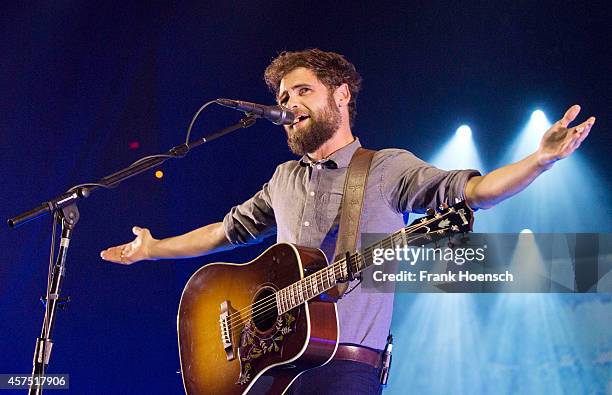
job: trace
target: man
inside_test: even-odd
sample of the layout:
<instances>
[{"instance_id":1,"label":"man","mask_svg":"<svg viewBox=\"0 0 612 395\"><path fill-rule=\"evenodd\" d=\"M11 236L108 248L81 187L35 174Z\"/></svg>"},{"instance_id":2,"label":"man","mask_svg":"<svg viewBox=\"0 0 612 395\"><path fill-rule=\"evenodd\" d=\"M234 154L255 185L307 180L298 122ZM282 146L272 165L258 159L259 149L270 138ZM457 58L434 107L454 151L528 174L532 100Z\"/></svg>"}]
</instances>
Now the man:
<instances>
[{"instance_id":1,"label":"man","mask_svg":"<svg viewBox=\"0 0 612 395\"><path fill-rule=\"evenodd\" d=\"M362 80L352 64L339 54L314 49L282 53L266 68L265 79L280 104L297 113L296 122L285 127L290 149L303 158L279 165L270 181L248 201L231 209L222 222L211 224L182 235L160 240L154 239L146 228L133 227L134 241L102 251L101 258L118 263L129 264L143 260L200 256L238 245L256 242L275 232L279 241L322 249L329 259L333 259L345 174L352 155L360 145L351 130L356 112L356 100ZM445 202L454 203L456 199L466 200L472 208L488 208L522 190L558 160L569 156L587 136L595 120L594 116L573 129L568 127L581 110L576 104L546 132L537 151L518 162L498 169L484 176L474 170L444 171L430 166L405 150L389 149L378 151L372 161L362 211L361 232L389 233L403 227L403 212L422 212L429 207L436 207ZM370 353L383 349L391 320L393 294L363 293L359 284L352 283L344 297L338 303L341 343L355 345ZM294 393L367 394L380 392L377 369L367 364L338 358L323 367L304 373L292 386Z\"/></svg>"}]
</instances>

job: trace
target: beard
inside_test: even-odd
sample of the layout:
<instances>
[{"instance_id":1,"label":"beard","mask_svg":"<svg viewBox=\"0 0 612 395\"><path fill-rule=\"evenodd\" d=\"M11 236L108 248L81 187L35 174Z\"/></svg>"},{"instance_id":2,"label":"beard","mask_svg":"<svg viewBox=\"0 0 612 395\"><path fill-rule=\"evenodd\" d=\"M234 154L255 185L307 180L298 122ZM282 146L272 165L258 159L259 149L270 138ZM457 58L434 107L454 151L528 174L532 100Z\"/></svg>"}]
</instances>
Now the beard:
<instances>
[{"instance_id":1,"label":"beard","mask_svg":"<svg viewBox=\"0 0 612 395\"><path fill-rule=\"evenodd\" d=\"M290 149L294 154L301 156L315 151L319 148L334 135L340 126L341 120L341 115L339 110L336 106L332 96L329 94L327 104L322 110L315 114L311 114L309 120L311 125L299 127L297 130L289 129L287 132L287 142Z\"/></svg>"}]
</instances>

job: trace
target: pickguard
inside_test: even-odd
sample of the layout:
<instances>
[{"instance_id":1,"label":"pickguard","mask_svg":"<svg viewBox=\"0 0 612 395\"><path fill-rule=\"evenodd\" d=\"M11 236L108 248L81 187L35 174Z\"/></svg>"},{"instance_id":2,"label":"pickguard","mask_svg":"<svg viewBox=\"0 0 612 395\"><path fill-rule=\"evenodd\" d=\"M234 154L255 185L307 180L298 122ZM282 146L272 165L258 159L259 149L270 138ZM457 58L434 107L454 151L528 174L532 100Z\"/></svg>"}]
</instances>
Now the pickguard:
<instances>
[{"instance_id":1,"label":"pickguard","mask_svg":"<svg viewBox=\"0 0 612 395\"><path fill-rule=\"evenodd\" d=\"M288 335L295 332L297 320L302 309L298 308L278 316L273 328L269 333L263 334L257 331L252 319L248 321L241 333L240 343L238 348L238 352L240 364L240 376L236 384L245 385L260 371L264 368L263 364L276 354L279 357L273 359L278 360L282 359L283 344Z\"/></svg>"}]
</instances>

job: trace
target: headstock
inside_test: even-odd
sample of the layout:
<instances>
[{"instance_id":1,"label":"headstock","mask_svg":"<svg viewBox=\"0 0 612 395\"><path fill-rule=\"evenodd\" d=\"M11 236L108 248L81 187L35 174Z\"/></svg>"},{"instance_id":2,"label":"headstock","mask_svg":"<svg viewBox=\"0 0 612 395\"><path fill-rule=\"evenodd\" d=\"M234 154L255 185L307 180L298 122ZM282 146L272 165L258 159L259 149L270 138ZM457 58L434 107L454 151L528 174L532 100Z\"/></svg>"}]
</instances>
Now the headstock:
<instances>
[{"instance_id":1,"label":"headstock","mask_svg":"<svg viewBox=\"0 0 612 395\"><path fill-rule=\"evenodd\" d=\"M437 210L428 209L427 216L418 219L412 222L405 230L410 233L424 233L443 236L448 234L457 233L465 233L472 230L473 220L473 210L463 201L451 206L443 205Z\"/></svg>"}]
</instances>

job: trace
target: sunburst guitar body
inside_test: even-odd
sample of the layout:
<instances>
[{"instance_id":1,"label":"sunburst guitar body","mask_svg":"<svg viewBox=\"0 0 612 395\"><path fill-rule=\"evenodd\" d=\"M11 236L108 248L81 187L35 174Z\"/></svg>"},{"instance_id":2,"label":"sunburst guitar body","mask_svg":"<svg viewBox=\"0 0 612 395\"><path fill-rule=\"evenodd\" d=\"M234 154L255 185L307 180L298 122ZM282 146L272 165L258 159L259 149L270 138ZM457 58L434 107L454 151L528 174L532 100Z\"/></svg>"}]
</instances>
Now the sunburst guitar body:
<instances>
[{"instance_id":1,"label":"sunburst guitar body","mask_svg":"<svg viewBox=\"0 0 612 395\"><path fill-rule=\"evenodd\" d=\"M186 394L208 394L283 393L293 380L304 371L324 364L332 358L336 350L339 333L336 306L333 302L317 297L294 306L282 306L283 302L277 298L278 291L297 283L310 272L328 266L323 251L281 243L271 247L254 260L245 264L217 263L207 265L198 270L189 280L183 292L178 313L178 335L182 376ZM293 307L287 311L282 311L288 307Z\"/></svg>"}]
</instances>

